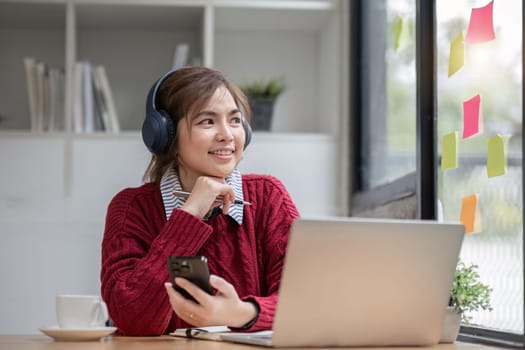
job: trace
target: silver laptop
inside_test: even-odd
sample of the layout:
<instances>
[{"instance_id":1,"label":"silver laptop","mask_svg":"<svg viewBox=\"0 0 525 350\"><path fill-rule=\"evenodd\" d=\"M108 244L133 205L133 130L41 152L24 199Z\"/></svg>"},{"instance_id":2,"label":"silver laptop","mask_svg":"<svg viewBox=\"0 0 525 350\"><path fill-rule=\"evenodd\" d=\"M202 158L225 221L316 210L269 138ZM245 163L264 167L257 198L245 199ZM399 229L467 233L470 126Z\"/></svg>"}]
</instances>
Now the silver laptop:
<instances>
[{"instance_id":1,"label":"silver laptop","mask_svg":"<svg viewBox=\"0 0 525 350\"><path fill-rule=\"evenodd\" d=\"M259 345L277 347L376 346L424 346L438 343L443 319L464 234L464 226L458 223L439 223L431 221L384 220L349 218L325 218L321 219L298 219L294 223L291 230L280 287L279 297L272 332L222 335L223 340Z\"/></svg>"}]
</instances>

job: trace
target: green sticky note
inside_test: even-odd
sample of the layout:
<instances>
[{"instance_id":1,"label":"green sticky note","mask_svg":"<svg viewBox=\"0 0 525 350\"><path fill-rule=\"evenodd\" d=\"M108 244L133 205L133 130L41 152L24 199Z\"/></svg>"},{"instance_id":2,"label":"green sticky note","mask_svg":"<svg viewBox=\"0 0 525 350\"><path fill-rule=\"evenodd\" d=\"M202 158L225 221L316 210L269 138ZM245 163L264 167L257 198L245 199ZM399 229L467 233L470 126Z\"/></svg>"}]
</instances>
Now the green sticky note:
<instances>
[{"instance_id":1,"label":"green sticky note","mask_svg":"<svg viewBox=\"0 0 525 350\"><path fill-rule=\"evenodd\" d=\"M444 170L454 169L458 167L458 132L454 130L454 132L447 134L443 136L442 150L441 165L441 169Z\"/></svg>"},{"instance_id":2,"label":"green sticky note","mask_svg":"<svg viewBox=\"0 0 525 350\"><path fill-rule=\"evenodd\" d=\"M448 69L448 77L452 76L456 72L463 67L464 63L465 49L463 34L461 31L456 37L450 44L450 49Z\"/></svg>"},{"instance_id":3,"label":"green sticky note","mask_svg":"<svg viewBox=\"0 0 525 350\"><path fill-rule=\"evenodd\" d=\"M410 28L410 22L408 16L405 16L398 19L395 24L395 34L394 47L395 51L399 51L403 49L408 46L412 40Z\"/></svg>"},{"instance_id":4,"label":"green sticky note","mask_svg":"<svg viewBox=\"0 0 525 350\"><path fill-rule=\"evenodd\" d=\"M487 168L487 174L489 178L504 175L506 172L506 163L507 145L511 135L498 135L487 139L488 145Z\"/></svg>"}]
</instances>

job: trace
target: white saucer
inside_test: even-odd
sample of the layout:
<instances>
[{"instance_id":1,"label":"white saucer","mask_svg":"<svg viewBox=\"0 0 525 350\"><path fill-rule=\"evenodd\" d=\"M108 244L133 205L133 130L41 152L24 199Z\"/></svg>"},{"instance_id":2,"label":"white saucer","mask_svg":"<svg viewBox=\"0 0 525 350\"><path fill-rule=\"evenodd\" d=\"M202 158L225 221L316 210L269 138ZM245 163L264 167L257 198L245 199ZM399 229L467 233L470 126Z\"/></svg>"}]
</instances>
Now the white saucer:
<instances>
[{"instance_id":1,"label":"white saucer","mask_svg":"<svg viewBox=\"0 0 525 350\"><path fill-rule=\"evenodd\" d=\"M41 332L53 338L58 341L83 341L98 340L115 332L116 327L101 327L85 329L62 329L57 326L53 326L48 328L38 328Z\"/></svg>"}]
</instances>

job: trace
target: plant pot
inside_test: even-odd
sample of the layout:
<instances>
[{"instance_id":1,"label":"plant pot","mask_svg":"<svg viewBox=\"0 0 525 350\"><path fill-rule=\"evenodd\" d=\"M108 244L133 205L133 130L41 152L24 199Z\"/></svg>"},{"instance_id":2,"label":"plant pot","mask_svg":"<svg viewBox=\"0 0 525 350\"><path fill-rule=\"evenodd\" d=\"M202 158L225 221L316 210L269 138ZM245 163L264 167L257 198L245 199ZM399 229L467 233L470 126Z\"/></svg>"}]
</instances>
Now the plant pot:
<instances>
[{"instance_id":1,"label":"plant pot","mask_svg":"<svg viewBox=\"0 0 525 350\"><path fill-rule=\"evenodd\" d=\"M266 131L270 131L273 117L274 106L276 99L275 97L249 97L249 102L252 113L252 117L250 123L253 130Z\"/></svg>"},{"instance_id":2,"label":"plant pot","mask_svg":"<svg viewBox=\"0 0 525 350\"><path fill-rule=\"evenodd\" d=\"M441 334L439 343L452 343L456 340L459 333L461 322L461 315L452 307L447 307L444 318L442 326Z\"/></svg>"}]
</instances>

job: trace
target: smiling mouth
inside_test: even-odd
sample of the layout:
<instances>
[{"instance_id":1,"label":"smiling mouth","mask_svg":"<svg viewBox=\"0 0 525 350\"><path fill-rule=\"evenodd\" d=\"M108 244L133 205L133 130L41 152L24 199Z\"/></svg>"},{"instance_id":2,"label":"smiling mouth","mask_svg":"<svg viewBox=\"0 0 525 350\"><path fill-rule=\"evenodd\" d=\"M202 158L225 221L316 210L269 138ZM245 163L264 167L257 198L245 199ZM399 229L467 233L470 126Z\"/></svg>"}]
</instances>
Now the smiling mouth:
<instances>
[{"instance_id":1,"label":"smiling mouth","mask_svg":"<svg viewBox=\"0 0 525 350\"><path fill-rule=\"evenodd\" d=\"M219 150L217 151L212 151L208 152L209 154L221 156L227 156L232 154L235 152L232 150Z\"/></svg>"}]
</instances>

